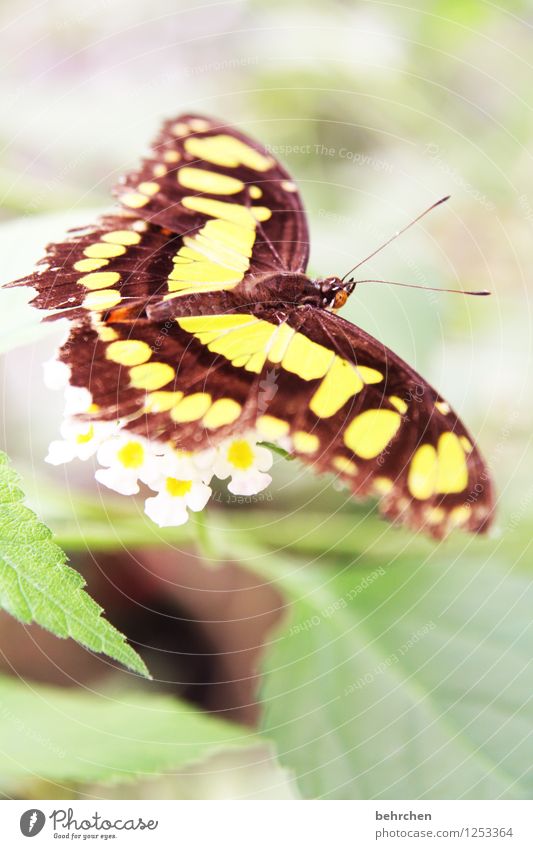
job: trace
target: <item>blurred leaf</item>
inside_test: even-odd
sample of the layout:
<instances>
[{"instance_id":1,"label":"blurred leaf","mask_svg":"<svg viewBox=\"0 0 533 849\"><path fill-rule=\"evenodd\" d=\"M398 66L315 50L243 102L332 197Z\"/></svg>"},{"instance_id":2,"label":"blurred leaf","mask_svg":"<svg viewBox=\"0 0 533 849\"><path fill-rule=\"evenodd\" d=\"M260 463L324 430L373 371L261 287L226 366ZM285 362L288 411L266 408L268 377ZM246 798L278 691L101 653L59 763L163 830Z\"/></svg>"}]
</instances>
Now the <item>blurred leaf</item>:
<instances>
[{"instance_id":1,"label":"blurred leaf","mask_svg":"<svg viewBox=\"0 0 533 849\"><path fill-rule=\"evenodd\" d=\"M523 574L506 574L508 567L492 542L466 543L459 557L442 545L429 559L417 555L417 547L404 547L400 536L395 555L370 558L365 571L298 565L258 558L253 561L254 570L274 581L291 602L290 620L284 631L272 639L264 663L264 731L276 742L282 763L294 769L305 797L338 798L530 798L533 791L533 770L527 742L533 734L531 648L532 583Z\"/></svg>"},{"instance_id":2,"label":"blurred leaf","mask_svg":"<svg viewBox=\"0 0 533 849\"><path fill-rule=\"evenodd\" d=\"M51 531L41 523L30 509L22 504L24 495L18 486L20 477L9 467L7 455L0 451L0 607L24 623L35 622L60 637L70 637L94 651L104 653L143 676L150 676L141 657L126 642L125 637L101 616L102 610L83 589L85 582L81 575L67 565L65 553L52 540Z\"/></svg>"},{"instance_id":3,"label":"blurred leaf","mask_svg":"<svg viewBox=\"0 0 533 849\"><path fill-rule=\"evenodd\" d=\"M166 771L179 771L182 767L205 758L220 750L239 749L265 743L249 730L203 713L192 706L174 698L137 693L110 696L79 692L21 682L0 677L0 781L4 784L25 778L37 777L54 780L94 781L130 780L136 777L150 777Z\"/></svg>"},{"instance_id":4,"label":"blurred leaf","mask_svg":"<svg viewBox=\"0 0 533 849\"><path fill-rule=\"evenodd\" d=\"M34 291L30 289L12 289L0 288L0 353L4 353L22 345L35 342L57 330L57 325L42 322L42 313L29 305L29 300L34 296Z\"/></svg>"}]
</instances>

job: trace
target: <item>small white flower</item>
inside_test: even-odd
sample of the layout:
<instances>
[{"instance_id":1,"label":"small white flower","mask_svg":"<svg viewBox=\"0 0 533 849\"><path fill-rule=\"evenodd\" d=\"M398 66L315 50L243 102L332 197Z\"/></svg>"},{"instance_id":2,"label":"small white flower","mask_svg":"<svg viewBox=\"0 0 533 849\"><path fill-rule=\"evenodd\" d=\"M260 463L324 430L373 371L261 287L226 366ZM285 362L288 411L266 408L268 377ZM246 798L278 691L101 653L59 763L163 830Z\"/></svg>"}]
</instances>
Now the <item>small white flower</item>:
<instances>
[{"instance_id":1,"label":"small white flower","mask_svg":"<svg viewBox=\"0 0 533 849\"><path fill-rule=\"evenodd\" d=\"M216 449L209 449L199 452L192 452L168 447L159 461L159 467L161 471L161 479L171 476L178 479L200 481L208 485L213 475L213 464L217 455ZM155 489L159 488L156 484Z\"/></svg>"},{"instance_id":2,"label":"small white flower","mask_svg":"<svg viewBox=\"0 0 533 849\"><path fill-rule=\"evenodd\" d=\"M43 375L45 386L50 389L57 390L67 387L70 377L71 371L69 366L65 363L54 358L44 363L43 364Z\"/></svg>"},{"instance_id":3,"label":"small white flower","mask_svg":"<svg viewBox=\"0 0 533 849\"><path fill-rule=\"evenodd\" d=\"M215 476L222 479L232 476L227 489L235 495L253 495L259 493L271 483L272 479L270 475L265 473L272 466L273 458L271 452L266 448L257 444L255 438L238 437L239 438L226 441L219 446L213 468Z\"/></svg>"},{"instance_id":4,"label":"small white flower","mask_svg":"<svg viewBox=\"0 0 533 849\"><path fill-rule=\"evenodd\" d=\"M65 401L65 408L64 413L67 417L89 412L93 412L92 408L93 406L92 395L90 391L84 387L74 386L68 385L65 389L64 395Z\"/></svg>"},{"instance_id":5,"label":"small white flower","mask_svg":"<svg viewBox=\"0 0 533 849\"><path fill-rule=\"evenodd\" d=\"M66 419L61 425L60 432L63 440L55 440L49 445L48 454L45 459L49 464L56 465L69 462L76 458L81 460L85 460L94 455L104 440L108 439L115 430L115 422L96 422L73 420Z\"/></svg>"},{"instance_id":6,"label":"small white flower","mask_svg":"<svg viewBox=\"0 0 533 849\"><path fill-rule=\"evenodd\" d=\"M97 458L99 463L107 468L96 470L95 477L99 482L123 495L132 495L139 492L138 479L149 484L159 476L159 458L156 452L162 448L158 443L151 443L139 436L122 431L122 432L101 444L98 450Z\"/></svg>"},{"instance_id":7,"label":"small white flower","mask_svg":"<svg viewBox=\"0 0 533 849\"><path fill-rule=\"evenodd\" d=\"M173 477L166 477L162 482L157 495L145 500L145 513L160 527L178 526L186 523L188 519L188 509L195 511L201 511L206 505L212 492L210 487L200 481L180 479Z\"/></svg>"}]
</instances>

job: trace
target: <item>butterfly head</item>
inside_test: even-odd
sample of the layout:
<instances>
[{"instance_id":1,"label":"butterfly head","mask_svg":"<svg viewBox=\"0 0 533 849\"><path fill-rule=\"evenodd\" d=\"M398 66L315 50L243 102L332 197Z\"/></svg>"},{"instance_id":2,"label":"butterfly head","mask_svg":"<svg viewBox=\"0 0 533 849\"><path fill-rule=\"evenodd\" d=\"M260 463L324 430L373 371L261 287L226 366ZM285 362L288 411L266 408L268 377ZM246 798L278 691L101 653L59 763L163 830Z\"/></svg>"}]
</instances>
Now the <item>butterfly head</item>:
<instances>
[{"instance_id":1,"label":"butterfly head","mask_svg":"<svg viewBox=\"0 0 533 849\"><path fill-rule=\"evenodd\" d=\"M317 283L322 295L322 306L327 309L332 311L336 311L343 307L355 288L356 282L352 280L348 281L344 281L337 277L329 277L317 281Z\"/></svg>"}]
</instances>

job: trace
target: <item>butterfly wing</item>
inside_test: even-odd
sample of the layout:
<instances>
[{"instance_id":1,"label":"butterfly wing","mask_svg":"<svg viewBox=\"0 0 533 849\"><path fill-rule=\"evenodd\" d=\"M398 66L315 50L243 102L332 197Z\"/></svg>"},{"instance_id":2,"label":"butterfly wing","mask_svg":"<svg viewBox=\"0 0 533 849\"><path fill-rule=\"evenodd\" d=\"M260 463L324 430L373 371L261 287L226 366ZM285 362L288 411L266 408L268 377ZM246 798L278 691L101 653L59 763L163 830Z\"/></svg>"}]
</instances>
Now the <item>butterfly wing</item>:
<instances>
[{"instance_id":1,"label":"butterfly wing","mask_svg":"<svg viewBox=\"0 0 533 849\"><path fill-rule=\"evenodd\" d=\"M193 267L188 277L186 265L209 262L234 272L233 278L227 280L228 287L238 283L235 272L243 272L240 279L271 271L304 271L308 261L309 239L304 210L296 185L272 154L240 131L203 116L186 115L165 123L140 167L125 176L115 191L121 203L147 220L181 236L184 243L177 260L184 274L181 280L183 290L210 280L207 274L198 280Z\"/></svg>"},{"instance_id":2,"label":"butterfly wing","mask_svg":"<svg viewBox=\"0 0 533 849\"><path fill-rule=\"evenodd\" d=\"M297 329L280 364L278 389L269 408L272 417L287 422L295 453L317 470L339 474L356 496L376 495L380 497L380 509L389 518L440 537L456 526L476 533L490 527L494 505L490 474L471 435L446 401L417 373L385 346L340 316L310 307L301 307L288 317L288 325Z\"/></svg>"},{"instance_id":3,"label":"butterfly wing","mask_svg":"<svg viewBox=\"0 0 533 849\"><path fill-rule=\"evenodd\" d=\"M15 282L38 289L33 305L75 318L87 310L95 317L111 308L141 300L230 290L272 271L302 271L307 264L309 245L307 225L299 193L285 170L265 149L240 132L199 116L185 116L166 123L141 168L127 175L116 190L124 210L103 217L87 228L73 230L64 242L50 244L37 272Z\"/></svg>"},{"instance_id":4,"label":"butterfly wing","mask_svg":"<svg viewBox=\"0 0 533 849\"><path fill-rule=\"evenodd\" d=\"M178 246L179 239L129 213L116 213L103 216L90 226L71 230L64 242L48 244L46 255L39 263L36 271L10 285L32 287L38 291L31 303L37 308L50 311L50 318L83 319L89 315L97 323L102 314L111 308L128 305L136 301L143 303L152 297L163 298L168 291L168 279L173 269L172 255Z\"/></svg>"},{"instance_id":5,"label":"butterfly wing","mask_svg":"<svg viewBox=\"0 0 533 849\"><path fill-rule=\"evenodd\" d=\"M93 340L92 351L87 332L67 343L63 358L73 369L72 382L90 388L101 418L127 417L127 427L152 439L167 440L186 450L199 450L232 435L254 428L265 441L284 440L296 456L319 472L330 472L342 478L357 497L379 495L383 514L439 537L455 526L477 532L489 527L493 505L490 475L469 432L438 393L395 354L357 327L334 314L308 306L293 309L261 312L260 317L239 310L200 315L182 315L164 323L148 318L135 321L118 321L105 326L113 338ZM80 343L85 353L83 368L78 353Z\"/></svg>"}]
</instances>

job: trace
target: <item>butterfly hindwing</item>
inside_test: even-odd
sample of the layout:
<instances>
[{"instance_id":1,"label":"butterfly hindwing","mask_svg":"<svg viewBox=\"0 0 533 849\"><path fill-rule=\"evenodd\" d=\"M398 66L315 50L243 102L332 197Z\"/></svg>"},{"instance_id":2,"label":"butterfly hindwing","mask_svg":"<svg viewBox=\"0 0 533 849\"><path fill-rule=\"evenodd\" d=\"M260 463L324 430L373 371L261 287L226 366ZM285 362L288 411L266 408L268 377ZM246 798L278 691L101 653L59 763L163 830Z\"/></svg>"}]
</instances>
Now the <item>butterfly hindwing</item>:
<instances>
[{"instance_id":1,"label":"butterfly hindwing","mask_svg":"<svg viewBox=\"0 0 533 849\"><path fill-rule=\"evenodd\" d=\"M330 313L305 306L284 311L264 309L259 316L242 310L209 314L175 316L175 321L157 324L147 319L108 325L117 339L105 342L84 375L78 374L81 385L88 385L98 406L107 411L106 417L131 416L130 429L189 450L208 447L230 434L242 433L253 427L265 441L285 440L294 454L317 470L340 476L357 496L380 495L382 511L388 516L441 537L453 525L479 531L490 522L492 499L489 475L470 435L443 399L421 377L384 346L352 324ZM116 370L110 379L109 365Z\"/></svg>"},{"instance_id":2,"label":"butterfly hindwing","mask_svg":"<svg viewBox=\"0 0 533 849\"><path fill-rule=\"evenodd\" d=\"M332 366L313 391L307 406L303 404L295 424L305 433L314 435L320 441L315 454L298 452L319 469L340 474L356 495L374 494L381 497L381 510L389 517L440 536L455 526L476 532L490 525L493 503L490 475L471 436L450 407L425 380L385 346L349 322L334 314L303 307L298 310L299 333L337 354ZM346 364L352 364L361 380L352 377L350 390Z\"/></svg>"}]
</instances>

